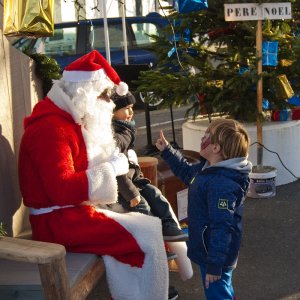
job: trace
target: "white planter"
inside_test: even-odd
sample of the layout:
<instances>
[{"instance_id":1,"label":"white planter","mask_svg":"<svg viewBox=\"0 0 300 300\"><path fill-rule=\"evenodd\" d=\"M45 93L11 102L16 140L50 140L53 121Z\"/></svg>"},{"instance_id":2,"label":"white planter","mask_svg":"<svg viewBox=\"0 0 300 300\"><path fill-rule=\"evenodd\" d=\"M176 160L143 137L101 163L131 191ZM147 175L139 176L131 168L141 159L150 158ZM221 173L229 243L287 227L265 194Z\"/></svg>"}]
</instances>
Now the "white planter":
<instances>
[{"instance_id":1,"label":"white planter","mask_svg":"<svg viewBox=\"0 0 300 300\"><path fill-rule=\"evenodd\" d=\"M278 154L286 168L290 170L295 176L300 177L300 121L275 122L267 122L263 123L263 143L266 148ZM189 120L182 125L183 147L186 150L190 150L199 151L201 138L203 135L209 123L208 119L204 118L203 119ZM276 154L263 149L263 165L273 166L277 169L276 184L277 186L289 183L297 180L294 176L289 173L284 167ZM257 141L256 136L256 123L248 123L244 125L250 135L251 143ZM250 146L249 159L255 166L257 163L257 159L256 154L257 144Z\"/></svg>"}]
</instances>

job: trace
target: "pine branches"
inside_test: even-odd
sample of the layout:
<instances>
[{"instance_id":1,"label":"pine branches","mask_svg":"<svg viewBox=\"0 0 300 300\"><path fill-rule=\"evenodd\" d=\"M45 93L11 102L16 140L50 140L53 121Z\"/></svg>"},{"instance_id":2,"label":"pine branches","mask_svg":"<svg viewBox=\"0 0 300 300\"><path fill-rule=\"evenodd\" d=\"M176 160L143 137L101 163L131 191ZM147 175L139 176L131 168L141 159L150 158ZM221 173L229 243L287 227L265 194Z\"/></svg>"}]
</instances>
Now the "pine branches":
<instances>
[{"instance_id":1,"label":"pine branches","mask_svg":"<svg viewBox=\"0 0 300 300\"><path fill-rule=\"evenodd\" d=\"M225 0L208 0L209 9L182 15L173 12L170 17L170 21L174 26L174 30L179 38L176 43L172 42L172 32L170 28L166 31L165 38L158 41L156 47L159 60L158 64L151 70L143 73L140 79L139 91L153 91L155 95L164 99L163 105L175 105L190 104L192 108L188 111L195 116L205 108L205 112L219 112L228 113L237 119L247 121L255 121L257 116L256 103L257 64L258 60L255 47L256 39L256 21L232 22L225 22L223 7ZM278 61L277 66L263 66L263 78L264 98L268 100L272 109L290 107L287 100L278 95L278 76L285 74L295 92L300 94L300 34L299 30L300 14L300 1L292 0L292 9L293 20L275 20L263 21L263 39L267 41L278 41ZM186 28L190 29L192 37L191 43L187 43L183 38L183 33ZM248 0L243 1L230 0L225 3L248 3ZM168 52L174 47L178 50L168 57ZM255 2L277 2L264 0Z\"/></svg>"}]
</instances>

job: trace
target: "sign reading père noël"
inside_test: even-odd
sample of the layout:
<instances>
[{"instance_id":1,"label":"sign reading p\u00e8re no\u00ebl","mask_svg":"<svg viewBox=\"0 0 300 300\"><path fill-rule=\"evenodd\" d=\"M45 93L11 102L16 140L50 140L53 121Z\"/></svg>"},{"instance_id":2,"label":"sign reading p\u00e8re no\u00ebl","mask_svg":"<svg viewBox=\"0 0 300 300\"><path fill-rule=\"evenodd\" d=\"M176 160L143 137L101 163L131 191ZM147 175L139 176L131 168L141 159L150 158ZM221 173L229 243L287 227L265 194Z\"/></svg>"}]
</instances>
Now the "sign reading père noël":
<instances>
[{"instance_id":1,"label":"sign reading p\u00e8re no\u00ebl","mask_svg":"<svg viewBox=\"0 0 300 300\"><path fill-rule=\"evenodd\" d=\"M292 19L291 10L291 2L283 2L281 3L260 3L262 4L254 3L227 4L224 4L225 21L235 21L248 20L281 19Z\"/></svg>"}]
</instances>

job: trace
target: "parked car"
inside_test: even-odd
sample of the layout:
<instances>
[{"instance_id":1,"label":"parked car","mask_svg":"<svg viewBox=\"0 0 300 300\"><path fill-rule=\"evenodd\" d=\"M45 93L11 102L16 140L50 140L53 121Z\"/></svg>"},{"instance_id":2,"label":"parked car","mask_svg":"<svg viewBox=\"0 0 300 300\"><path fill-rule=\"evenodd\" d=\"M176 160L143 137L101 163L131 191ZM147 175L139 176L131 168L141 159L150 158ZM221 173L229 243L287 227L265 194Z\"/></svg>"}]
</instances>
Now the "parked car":
<instances>
[{"instance_id":1,"label":"parked car","mask_svg":"<svg viewBox=\"0 0 300 300\"><path fill-rule=\"evenodd\" d=\"M26 50L29 54L38 53L42 53L54 58L59 64L63 68L71 62L94 49L106 56L105 50L104 23L103 19L92 19L90 20L84 20L55 24L54 29L54 36L34 39L24 37L16 41L13 45L22 51ZM144 17L126 17L127 46L128 50L129 64L153 64L156 60L155 56L149 48L154 41L147 35L156 35L160 36L163 28L168 25L168 21L162 17L157 13L151 13ZM111 56L111 65L125 65L123 40L122 17L117 18L107 18L108 24L109 40Z\"/></svg>"},{"instance_id":2,"label":"parked car","mask_svg":"<svg viewBox=\"0 0 300 300\"><path fill-rule=\"evenodd\" d=\"M123 39L122 18L107 18L108 26L111 62L118 72L120 68L120 76L122 80L128 82L130 89L136 88L131 81L136 80L139 72L156 63L157 59L155 53L150 49L151 45L154 41L149 35L154 35L161 36L163 28L169 24L167 20L157 13L151 13L146 16L134 17L125 17L127 38L128 57L130 68L130 76L126 76L126 72ZM34 39L23 37L14 42L13 46L22 51L28 54L41 53L53 58L58 62L62 69L77 58L95 49L106 57L104 31L104 23L103 19L93 19L91 20L84 20L54 24L54 37L45 37ZM141 99L142 98L138 97L139 106L142 106Z\"/></svg>"}]
</instances>

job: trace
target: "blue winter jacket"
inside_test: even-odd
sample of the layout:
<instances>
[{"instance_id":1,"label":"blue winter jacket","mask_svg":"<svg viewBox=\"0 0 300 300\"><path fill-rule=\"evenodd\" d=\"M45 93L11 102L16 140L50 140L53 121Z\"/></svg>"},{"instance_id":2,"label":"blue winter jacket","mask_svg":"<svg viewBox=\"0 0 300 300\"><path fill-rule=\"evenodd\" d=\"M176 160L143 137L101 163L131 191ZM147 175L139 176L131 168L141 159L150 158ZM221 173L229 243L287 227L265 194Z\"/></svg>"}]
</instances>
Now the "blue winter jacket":
<instances>
[{"instance_id":1,"label":"blue winter jacket","mask_svg":"<svg viewBox=\"0 0 300 300\"><path fill-rule=\"evenodd\" d=\"M188 253L188 257L197 264L204 263L206 266L208 274L221 275L223 269L234 268L236 264L242 236L242 226L243 204L244 198L249 185L249 175L252 165L245 157L231 159L220 162L212 166L207 166L207 161L202 158L199 163L191 165L178 151L169 146L161 152L162 158L168 163L174 174L188 186L188 226L189 230Z\"/></svg>"}]
</instances>

